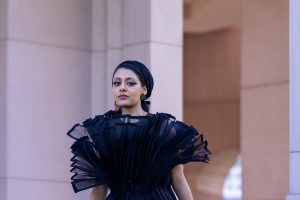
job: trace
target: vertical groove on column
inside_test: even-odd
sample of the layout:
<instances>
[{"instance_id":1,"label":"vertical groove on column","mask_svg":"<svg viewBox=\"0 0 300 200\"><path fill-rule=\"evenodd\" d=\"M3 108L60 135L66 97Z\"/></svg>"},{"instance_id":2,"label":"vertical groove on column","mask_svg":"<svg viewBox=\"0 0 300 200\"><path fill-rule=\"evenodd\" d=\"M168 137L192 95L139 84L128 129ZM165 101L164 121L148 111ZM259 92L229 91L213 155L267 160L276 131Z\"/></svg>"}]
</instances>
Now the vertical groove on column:
<instances>
[{"instance_id":1,"label":"vertical groove on column","mask_svg":"<svg viewBox=\"0 0 300 200\"><path fill-rule=\"evenodd\" d=\"M6 91L7 89L6 84L7 52L7 42L3 40L4 41L0 41L0 97L1 95L0 104L0 156L1 160L0 169L0 199L6 200L7 186L6 187L7 181L6 177L7 169L6 171L7 165L7 155L6 151L7 147L7 141L6 133L7 135L6 126L6 120L7 113L6 109L7 99Z\"/></svg>"},{"instance_id":2,"label":"vertical groove on column","mask_svg":"<svg viewBox=\"0 0 300 200\"><path fill-rule=\"evenodd\" d=\"M300 33L300 15L297 9L300 9L300 2L296 0L291 0L290 3L290 106L290 129L291 133L290 142L290 151L300 151L299 144L296 139L297 139L299 135L294 135L300 132L300 124L298 123L300 119L300 113L298 112L300 108L299 99L300 82L298 78L300 75L299 65L300 65L299 59L300 47L300 41L298 37Z\"/></svg>"},{"instance_id":3,"label":"vertical groove on column","mask_svg":"<svg viewBox=\"0 0 300 200\"><path fill-rule=\"evenodd\" d=\"M288 200L300 199L300 174L298 170L300 166L299 142L297 142L300 136L300 126L299 122L300 118L300 102L299 94L300 86L300 82L298 78L300 77L300 72L299 67L300 63L299 56L297 56L300 52L300 41L298 37L300 33L300 15L298 11L300 10L300 1L296 0L290 0L289 2L290 16L289 14L290 24L290 60L290 194L285 198Z\"/></svg>"},{"instance_id":4,"label":"vertical groove on column","mask_svg":"<svg viewBox=\"0 0 300 200\"><path fill-rule=\"evenodd\" d=\"M92 95L91 99L92 103L91 102L92 107L91 109L92 115L102 114L106 109L106 76L106 52L107 44L106 46L107 38L107 0L92 0L92 30L93 28L92 35L92 50L91 87Z\"/></svg>"},{"instance_id":5,"label":"vertical groove on column","mask_svg":"<svg viewBox=\"0 0 300 200\"><path fill-rule=\"evenodd\" d=\"M6 39L8 35L7 32L8 32L7 29L8 29L7 22L8 17L7 16L7 9L8 11L7 4L8 6L7 0L0 0L0 40L4 40Z\"/></svg>"},{"instance_id":6,"label":"vertical groove on column","mask_svg":"<svg viewBox=\"0 0 300 200\"><path fill-rule=\"evenodd\" d=\"M112 74L114 69L121 61L122 56L123 40L123 25L122 18L124 14L123 9L123 0L107 0L107 36L106 62L106 78L105 83L107 87L106 88L106 100L107 102L106 109L112 109L113 107L113 102L114 102L111 90L111 82Z\"/></svg>"}]
</instances>

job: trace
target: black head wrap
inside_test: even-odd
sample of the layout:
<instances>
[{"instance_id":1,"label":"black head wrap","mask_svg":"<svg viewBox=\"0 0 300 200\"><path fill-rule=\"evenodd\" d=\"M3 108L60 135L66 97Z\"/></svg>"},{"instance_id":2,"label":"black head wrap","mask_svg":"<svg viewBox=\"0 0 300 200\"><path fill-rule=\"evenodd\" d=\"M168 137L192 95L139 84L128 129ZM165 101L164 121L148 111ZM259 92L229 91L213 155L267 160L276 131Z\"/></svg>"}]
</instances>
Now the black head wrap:
<instances>
[{"instance_id":1,"label":"black head wrap","mask_svg":"<svg viewBox=\"0 0 300 200\"><path fill-rule=\"evenodd\" d=\"M154 81L151 73L147 67L142 63L138 61L132 60L127 60L125 61L124 61L117 66L113 73L113 76L118 69L123 68L131 70L137 75L141 82L142 86L146 86L147 90L146 99L148 99L151 95L154 84ZM143 110L147 112L149 112L150 102L151 101L141 100L141 105Z\"/></svg>"}]
</instances>

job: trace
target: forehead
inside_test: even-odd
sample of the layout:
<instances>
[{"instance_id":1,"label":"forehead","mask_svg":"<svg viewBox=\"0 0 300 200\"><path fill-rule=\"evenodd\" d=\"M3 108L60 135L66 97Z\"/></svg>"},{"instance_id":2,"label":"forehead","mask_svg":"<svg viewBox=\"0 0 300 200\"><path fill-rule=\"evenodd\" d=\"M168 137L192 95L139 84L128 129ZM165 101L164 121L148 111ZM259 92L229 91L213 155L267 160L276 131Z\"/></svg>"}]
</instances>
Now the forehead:
<instances>
[{"instance_id":1,"label":"forehead","mask_svg":"<svg viewBox=\"0 0 300 200\"><path fill-rule=\"evenodd\" d=\"M123 68L119 68L121 69L118 69L115 73L113 78L123 78L121 79L131 78L139 80L138 76L133 71L129 69Z\"/></svg>"}]
</instances>

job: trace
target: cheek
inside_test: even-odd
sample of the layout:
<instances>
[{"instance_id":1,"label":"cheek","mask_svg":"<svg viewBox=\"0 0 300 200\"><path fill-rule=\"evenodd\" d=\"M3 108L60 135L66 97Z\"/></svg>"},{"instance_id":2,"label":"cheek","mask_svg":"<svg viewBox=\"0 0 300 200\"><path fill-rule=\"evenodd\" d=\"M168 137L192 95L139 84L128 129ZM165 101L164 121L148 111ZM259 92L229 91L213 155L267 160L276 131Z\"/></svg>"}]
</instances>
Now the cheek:
<instances>
[{"instance_id":1,"label":"cheek","mask_svg":"<svg viewBox=\"0 0 300 200\"><path fill-rule=\"evenodd\" d=\"M131 97L136 100L140 99L140 92L139 88L132 88L129 90L127 91L129 92Z\"/></svg>"},{"instance_id":2,"label":"cheek","mask_svg":"<svg viewBox=\"0 0 300 200\"><path fill-rule=\"evenodd\" d=\"M118 96L118 89L114 87L113 86L112 91L113 96Z\"/></svg>"}]
</instances>

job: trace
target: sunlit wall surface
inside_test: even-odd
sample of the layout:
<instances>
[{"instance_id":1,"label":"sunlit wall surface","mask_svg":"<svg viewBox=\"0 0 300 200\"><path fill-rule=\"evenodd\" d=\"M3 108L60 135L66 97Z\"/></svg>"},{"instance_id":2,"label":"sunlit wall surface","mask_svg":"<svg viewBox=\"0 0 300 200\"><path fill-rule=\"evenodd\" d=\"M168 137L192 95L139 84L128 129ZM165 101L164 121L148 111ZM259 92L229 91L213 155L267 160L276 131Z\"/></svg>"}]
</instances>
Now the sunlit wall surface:
<instances>
[{"instance_id":1,"label":"sunlit wall surface","mask_svg":"<svg viewBox=\"0 0 300 200\"><path fill-rule=\"evenodd\" d=\"M300 41L299 37L300 33L300 16L299 12L300 8L300 1L296 0L290 0L290 30L289 38L290 46L290 83L290 150L290 182L289 193L286 198L286 200L296 200L300 199L300 175L299 171L300 163L300 140L299 142L300 134L300 123L299 125L300 117L300 92L300 69L299 71L300 62L299 56L300 50Z\"/></svg>"},{"instance_id":2,"label":"sunlit wall surface","mask_svg":"<svg viewBox=\"0 0 300 200\"><path fill-rule=\"evenodd\" d=\"M242 173L241 160L241 156L239 155L236 160L232 167L230 169L225 179L223 189L223 196L224 200L241 200L242 198Z\"/></svg>"}]
</instances>

